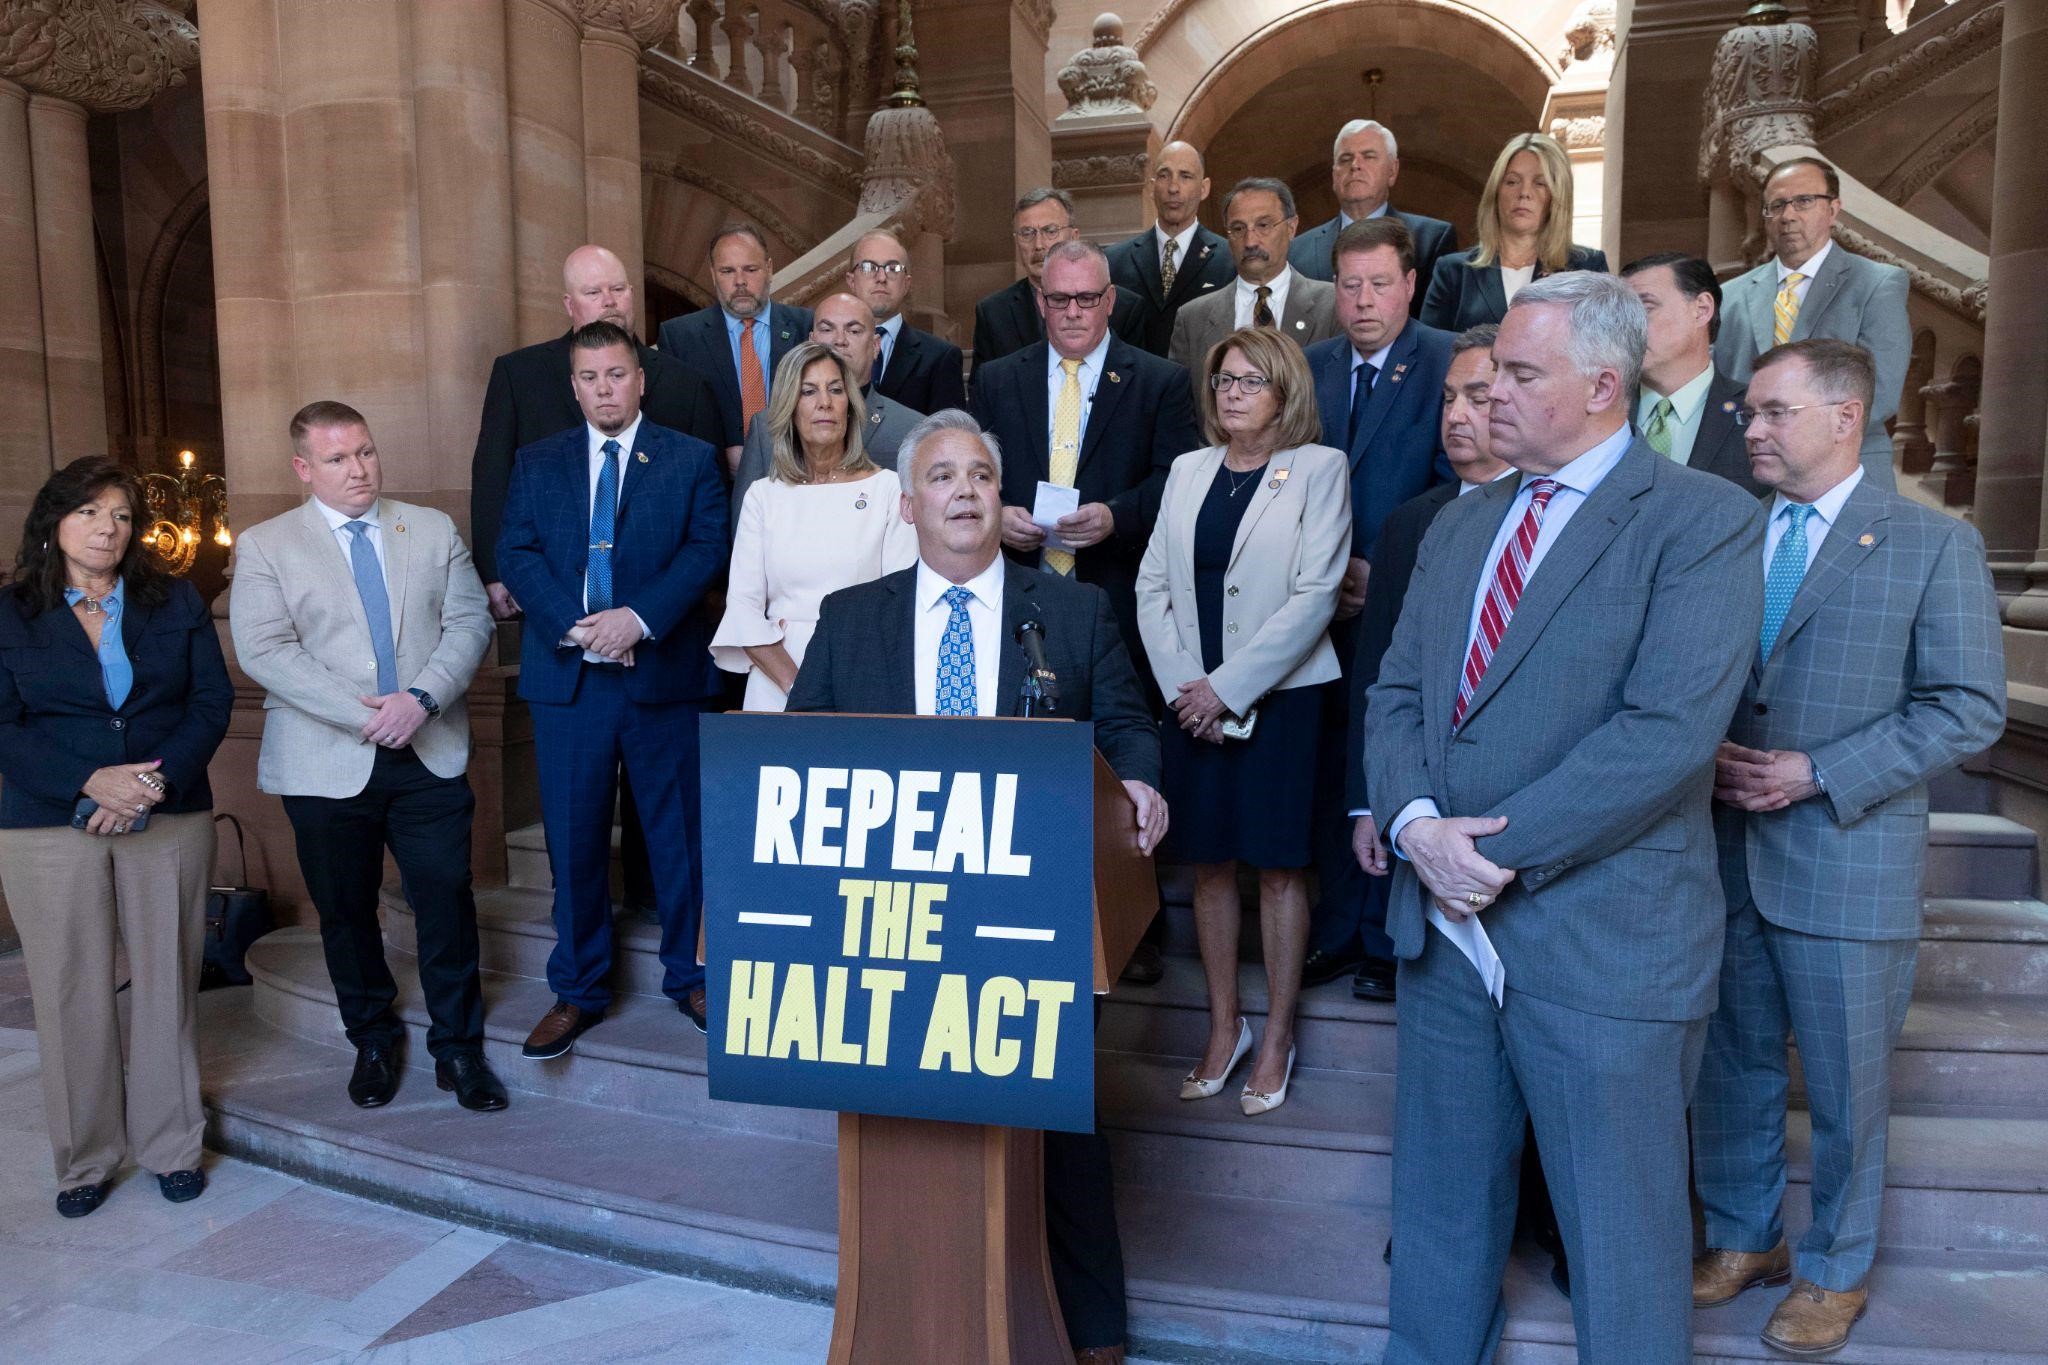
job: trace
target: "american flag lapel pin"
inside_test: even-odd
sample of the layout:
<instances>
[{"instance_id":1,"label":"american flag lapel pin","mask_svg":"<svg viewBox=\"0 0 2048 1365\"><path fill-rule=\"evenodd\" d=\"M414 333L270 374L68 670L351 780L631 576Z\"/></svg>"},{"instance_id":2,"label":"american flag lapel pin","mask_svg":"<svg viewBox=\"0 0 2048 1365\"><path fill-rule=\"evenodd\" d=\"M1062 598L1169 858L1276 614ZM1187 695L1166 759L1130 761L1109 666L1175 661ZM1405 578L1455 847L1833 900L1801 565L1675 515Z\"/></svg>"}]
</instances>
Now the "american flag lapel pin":
<instances>
[{"instance_id":1,"label":"american flag lapel pin","mask_svg":"<svg viewBox=\"0 0 2048 1365\"><path fill-rule=\"evenodd\" d=\"M1397 363L1390 378L1390 382L1397 383L1401 382L1408 367L1406 362Z\"/></svg>"}]
</instances>

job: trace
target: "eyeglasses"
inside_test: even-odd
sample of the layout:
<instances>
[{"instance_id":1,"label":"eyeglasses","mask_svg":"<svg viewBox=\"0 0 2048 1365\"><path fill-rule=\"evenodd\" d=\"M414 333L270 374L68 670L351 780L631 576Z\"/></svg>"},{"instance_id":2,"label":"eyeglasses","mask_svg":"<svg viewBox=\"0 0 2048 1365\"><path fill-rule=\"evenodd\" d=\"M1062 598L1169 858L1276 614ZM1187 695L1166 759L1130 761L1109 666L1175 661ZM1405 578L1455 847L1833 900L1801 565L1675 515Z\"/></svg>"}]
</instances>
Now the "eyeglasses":
<instances>
[{"instance_id":1,"label":"eyeglasses","mask_svg":"<svg viewBox=\"0 0 2048 1365\"><path fill-rule=\"evenodd\" d=\"M1793 414L1810 409L1823 409L1839 406L1851 400L1836 400L1832 402L1782 406L1771 406L1759 409L1744 407L1737 408L1734 414L1738 427L1781 425Z\"/></svg>"},{"instance_id":2,"label":"eyeglasses","mask_svg":"<svg viewBox=\"0 0 2048 1365\"><path fill-rule=\"evenodd\" d=\"M1209 386L1218 393L1228 392L1234 387L1245 396L1255 396L1267 388L1272 381L1265 376L1256 373L1236 374L1224 370L1209 376Z\"/></svg>"},{"instance_id":3,"label":"eyeglasses","mask_svg":"<svg viewBox=\"0 0 2048 1365\"><path fill-rule=\"evenodd\" d=\"M1013 230L1013 236L1019 243L1028 245L1037 242L1056 244L1063 239L1071 229L1070 224L1037 228L1020 227Z\"/></svg>"},{"instance_id":4,"label":"eyeglasses","mask_svg":"<svg viewBox=\"0 0 2048 1365\"><path fill-rule=\"evenodd\" d=\"M1232 223L1227 226L1226 235L1232 239L1241 239L1249 235L1264 237L1271 234L1288 220L1262 219L1250 224Z\"/></svg>"},{"instance_id":5,"label":"eyeglasses","mask_svg":"<svg viewBox=\"0 0 2048 1365\"><path fill-rule=\"evenodd\" d=\"M1055 312L1063 312L1071 305L1077 305L1084 311L1095 309L1102 304L1107 291L1093 291L1080 293L1046 293L1042 296L1049 308Z\"/></svg>"},{"instance_id":6,"label":"eyeglasses","mask_svg":"<svg viewBox=\"0 0 2048 1365\"><path fill-rule=\"evenodd\" d=\"M853 265L853 272L865 276L872 276L878 274L897 276L907 273L908 266L902 261L881 262L870 260L860 260Z\"/></svg>"},{"instance_id":7,"label":"eyeglasses","mask_svg":"<svg viewBox=\"0 0 2048 1365\"><path fill-rule=\"evenodd\" d=\"M1767 220L1781 217L1789 212L1806 213L1817 204L1834 201L1838 196L1826 194L1801 194L1787 199L1771 201L1762 206L1762 217Z\"/></svg>"}]
</instances>

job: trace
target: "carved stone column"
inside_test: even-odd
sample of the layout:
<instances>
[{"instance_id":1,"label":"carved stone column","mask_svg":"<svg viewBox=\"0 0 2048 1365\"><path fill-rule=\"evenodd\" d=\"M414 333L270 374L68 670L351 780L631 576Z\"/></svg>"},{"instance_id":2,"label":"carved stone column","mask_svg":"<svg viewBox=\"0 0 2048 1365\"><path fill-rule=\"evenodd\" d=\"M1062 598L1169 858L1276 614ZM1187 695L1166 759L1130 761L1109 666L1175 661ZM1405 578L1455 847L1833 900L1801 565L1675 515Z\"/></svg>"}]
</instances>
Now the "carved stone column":
<instances>
[{"instance_id":1,"label":"carved stone column","mask_svg":"<svg viewBox=\"0 0 2048 1365\"><path fill-rule=\"evenodd\" d=\"M1154 215L1146 188L1150 162L1161 141L1147 113L1158 93L1136 51L1125 44L1121 17L1107 12L1096 19L1091 47L1076 54L1058 73L1058 82L1069 106L1052 125L1053 183L1073 195L1082 235L1099 243L1121 240L1144 228Z\"/></svg>"},{"instance_id":2,"label":"carved stone column","mask_svg":"<svg viewBox=\"0 0 2048 1365\"><path fill-rule=\"evenodd\" d=\"M1928 431L1933 445L1932 461L1923 483L1946 507L1966 504L1975 478L1967 457L1968 431L1965 423L1977 411L1981 385L1981 371L1972 358L1965 357L1945 381L1923 387L1920 393L1925 402Z\"/></svg>"},{"instance_id":3,"label":"carved stone column","mask_svg":"<svg viewBox=\"0 0 2048 1365\"><path fill-rule=\"evenodd\" d=\"M561 265L567 254L586 240L585 146L583 120L581 20L574 0L506 0L508 74L513 190L517 344L531 344L559 334L565 325L561 301Z\"/></svg>"},{"instance_id":4,"label":"carved stone column","mask_svg":"<svg viewBox=\"0 0 2048 1365\"><path fill-rule=\"evenodd\" d=\"M1915 338L1892 430L1895 461L1901 474L1918 475L1928 471L1932 460L1932 447L1928 439L1926 403L1921 391L1932 379L1935 361L1935 336L1931 330L1922 330Z\"/></svg>"},{"instance_id":5,"label":"carved stone column","mask_svg":"<svg viewBox=\"0 0 2048 1365\"><path fill-rule=\"evenodd\" d=\"M611 249L624 261L629 281L639 282L644 273L644 227L642 210L638 71L641 52L678 32L680 0L581 0L584 31L582 42L582 86L585 201L587 208L586 237ZM636 291L637 326L644 334L646 321L644 291Z\"/></svg>"}]
</instances>

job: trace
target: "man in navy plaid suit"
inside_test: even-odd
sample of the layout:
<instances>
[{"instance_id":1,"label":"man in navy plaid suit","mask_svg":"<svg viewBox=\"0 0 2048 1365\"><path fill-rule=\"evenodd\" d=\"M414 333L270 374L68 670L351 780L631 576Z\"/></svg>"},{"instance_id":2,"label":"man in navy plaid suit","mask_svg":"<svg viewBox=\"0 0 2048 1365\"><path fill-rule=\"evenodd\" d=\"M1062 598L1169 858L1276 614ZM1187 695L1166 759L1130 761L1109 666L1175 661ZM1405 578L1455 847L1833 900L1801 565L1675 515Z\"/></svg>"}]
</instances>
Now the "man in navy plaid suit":
<instances>
[{"instance_id":1,"label":"man in navy plaid suit","mask_svg":"<svg viewBox=\"0 0 2048 1365\"><path fill-rule=\"evenodd\" d=\"M584 423L518 451L497 550L502 579L526 612L518 693L529 705L535 737L558 937L546 973L558 1000L528 1038L523 1054L532 1060L561 1056L609 1008L612 926L608 879L611 825L620 763L624 763L639 806L654 876L665 992L701 1031L704 1027L703 969L695 962L701 871L696 719L702 702L720 691L700 603L726 563L727 498L712 445L641 418L644 377L637 348L625 330L600 319L573 335L571 373Z\"/></svg>"},{"instance_id":2,"label":"man in navy plaid suit","mask_svg":"<svg viewBox=\"0 0 2048 1365\"><path fill-rule=\"evenodd\" d=\"M1884 1183L1891 1050L1908 1007L1920 931L1928 778L1992 744L2004 726L2005 678L1998 606L1977 531L1877 484L1858 463L1878 372L1869 351L1843 340L1803 340L1775 348L1758 359L1742 412L1753 476L1777 494L1768 505L1764 617L1753 667L1715 767L1716 825L1728 915L1724 964L1693 1110L1694 1161L1709 1250L1693 1266L1695 1306L1724 1304L1752 1286L1796 1281L1762 1333L1767 1346L1801 1355L1838 1350L1865 1306ZM1812 1122L1812 1222L1794 1256L1782 1237L1788 1031L1798 1044Z\"/></svg>"}]
</instances>

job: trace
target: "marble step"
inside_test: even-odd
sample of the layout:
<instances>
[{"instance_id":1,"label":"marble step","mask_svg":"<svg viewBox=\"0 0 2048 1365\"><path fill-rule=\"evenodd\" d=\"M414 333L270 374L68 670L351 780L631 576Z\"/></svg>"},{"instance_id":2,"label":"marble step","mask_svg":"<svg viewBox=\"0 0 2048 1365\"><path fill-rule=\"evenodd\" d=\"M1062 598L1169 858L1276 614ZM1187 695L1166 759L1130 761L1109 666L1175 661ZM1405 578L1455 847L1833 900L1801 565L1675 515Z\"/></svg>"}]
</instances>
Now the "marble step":
<instances>
[{"instance_id":1,"label":"marble step","mask_svg":"<svg viewBox=\"0 0 2048 1365\"><path fill-rule=\"evenodd\" d=\"M726 1133L697 1124L521 1092L503 1114L467 1114L415 1070L391 1106L363 1112L345 1100L348 1051L274 1028L256 1013L254 992L234 989L202 996L203 1076L213 1145L340 1189L586 1253L811 1299L830 1300L836 1247L833 1151L819 1143ZM1377 1358L1385 1343L1387 1273L1378 1256L1389 1232L1385 1205L1334 1194L1308 1202L1248 1198L1130 1181L1117 1194L1129 1275L1133 1345L1147 1355L1218 1362L1313 1362ZM2038 1343L2048 1337L2048 1302L2037 1292L2048 1258L2040 1253L1887 1250L1874 1273L1872 1308L1839 1360L1884 1365L2039 1361ZM1572 1360L1569 1305L1549 1287L1543 1257L1519 1251L1509 1268L1506 1360L1562 1365ZM1696 1361L1768 1359L1755 1334L1777 1296L1758 1293L1699 1317Z\"/></svg>"},{"instance_id":2,"label":"marble step","mask_svg":"<svg viewBox=\"0 0 2048 1365\"><path fill-rule=\"evenodd\" d=\"M1920 951L1916 971L1916 989L2048 996L2048 904L2032 899L1929 898L1925 903Z\"/></svg>"},{"instance_id":3,"label":"marble step","mask_svg":"<svg viewBox=\"0 0 2048 1365\"><path fill-rule=\"evenodd\" d=\"M1930 814L1927 857L1923 888L1928 897L2005 899L2034 897L2037 890L2037 836L2033 830L2013 820L1993 814L1945 811Z\"/></svg>"},{"instance_id":4,"label":"marble step","mask_svg":"<svg viewBox=\"0 0 2048 1365\"><path fill-rule=\"evenodd\" d=\"M1112 1050L1097 1053L1102 1122L1117 1138L1120 1163L1134 1182L1243 1191L1259 1198L1309 1202L1331 1197L1384 1201L1390 1188L1393 1083L1389 1074L1303 1067L1283 1109L1252 1121L1237 1111L1229 1093L1196 1104L1178 1101L1178 1083L1191 1059ZM831 1143L831 1117L814 1111L712 1102L706 1088L703 1038L660 997L622 997L616 1013L584 1036L570 1056L539 1064L518 1056L518 1044L551 1001L541 982L490 974L485 977L487 1056L506 1084L524 1098L599 1105L723 1132ZM1887 1245L1998 1250L2048 1246L2048 1120L1946 1107L1937 1113L1896 1115L1884 1237ZM266 937L250 951L255 1013L268 1026L315 1044L340 1045L339 1028L316 934L289 928ZM411 1036L408 1063L426 1070L425 1019L409 957L392 954L401 1012ZM1805 1114L1795 1110L1789 1123L1790 1209L1802 1221L1808 1147Z\"/></svg>"}]
</instances>

